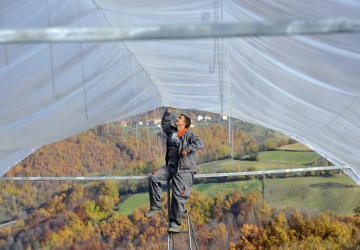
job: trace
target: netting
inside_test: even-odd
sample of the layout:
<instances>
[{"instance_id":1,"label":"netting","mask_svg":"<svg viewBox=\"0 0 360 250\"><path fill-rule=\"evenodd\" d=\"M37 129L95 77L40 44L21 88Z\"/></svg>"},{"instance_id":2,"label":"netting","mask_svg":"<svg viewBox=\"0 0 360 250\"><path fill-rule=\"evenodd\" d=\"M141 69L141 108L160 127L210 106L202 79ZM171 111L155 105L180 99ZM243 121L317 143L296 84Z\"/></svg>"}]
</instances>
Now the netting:
<instances>
[{"instance_id":1,"label":"netting","mask_svg":"<svg viewBox=\"0 0 360 250\"><path fill-rule=\"evenodd\" d=\"M360 184L360 137L359 98L360 34L339 34L328 35L227 38L100 43L8 44L0 46L0 174L5 173L9 168L41 146L63 139L107 121L119 120L152 110L161 104L209 111L223 114L279 131L298 140L318 152L337 165L348 165L352 169L346 172ZM67 0L63 1L49 0L18 1L0 0L0 26L7 28L44 27L52 26L89 27L170 24L174 23L245 22L249 21L270 22L282 20L330 18L339 17L360 18L360 4L355 1L297 1L171 1L120 1L104 0L82 1Z\"/></svg>"}]
</instances>

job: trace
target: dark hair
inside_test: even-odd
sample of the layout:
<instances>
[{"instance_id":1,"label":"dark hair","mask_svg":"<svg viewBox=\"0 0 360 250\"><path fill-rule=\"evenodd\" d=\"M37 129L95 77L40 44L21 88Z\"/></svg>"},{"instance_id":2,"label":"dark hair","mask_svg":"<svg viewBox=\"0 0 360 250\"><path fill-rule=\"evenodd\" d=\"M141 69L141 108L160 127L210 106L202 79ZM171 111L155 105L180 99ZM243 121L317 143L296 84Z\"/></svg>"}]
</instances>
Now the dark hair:
<instances>
[{"instance_id":1,"label":"dark hair","mask_svg":"<svg viewBox=\"0 0 360 250\"><path fill-rule=\"evenodd\" d=\"M186 128L188 129L190 127L191 123L191 119L186 115L182 113L181 115L185 118L185 124L186 122L185 127Z\"/></svg>"}]
</instances>

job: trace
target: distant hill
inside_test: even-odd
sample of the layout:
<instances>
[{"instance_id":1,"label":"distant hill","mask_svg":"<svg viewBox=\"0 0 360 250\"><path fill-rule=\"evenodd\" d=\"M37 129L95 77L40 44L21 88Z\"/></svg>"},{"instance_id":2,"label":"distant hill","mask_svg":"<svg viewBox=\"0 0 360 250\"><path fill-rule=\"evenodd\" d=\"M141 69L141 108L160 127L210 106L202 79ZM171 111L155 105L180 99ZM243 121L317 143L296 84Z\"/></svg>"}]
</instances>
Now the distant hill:
<instances>
[{"instance_id":1,"label":"distant hill","mask_svg":"<svg viewBox=\"0 0 360 250\"><path fill-rule=\"evenodd\" d=\"M152 168L164 165L165 138L161 128L157 126L123 126L120 121L108 124L104 124L72 137L49 145L44 146L12 168L6 175L31 176L31 175L42 176L83 175L120 174L129 174L150 172ZM194 120L195 125L191 130L205 141L205 149L198 153L199 163L203 163L226 158L230 156L230 145L228 141L228 126L227 121L221 121L220 116L208 112L175 110L176 113L184 112L190 115ZM245 155L254 155L258 152L275 148L285 144L294 143L294 140L274 131L233 119L234 156L239 158ZM146 114L138 115L137 120L160 119L160 108ZM210 116L211 120L204 122L196 120L197 115ZM127 121L132 121L133 117Z\"/></svg>"}]
</instances>

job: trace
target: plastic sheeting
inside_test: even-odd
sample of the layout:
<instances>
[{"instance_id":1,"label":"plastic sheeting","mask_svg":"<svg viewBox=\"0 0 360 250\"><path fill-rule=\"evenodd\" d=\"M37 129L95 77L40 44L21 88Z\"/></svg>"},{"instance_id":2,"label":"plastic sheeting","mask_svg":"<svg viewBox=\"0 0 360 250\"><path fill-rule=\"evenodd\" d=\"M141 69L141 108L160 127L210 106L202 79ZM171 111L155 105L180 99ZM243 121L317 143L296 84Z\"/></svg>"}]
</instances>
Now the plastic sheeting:
<instances>
[{"instance_id":1,"label":"plastic sheeting","mask_svg":"<svg viewBox=\"0 0 360 250\"><path fill-rule=\"evenodd\" d=\"M307 145L338 165L348 165L353 169L346 172L360 185L360 34L334 34L328 35L238 38L222 39L145 41L121 43L33 44L10 44L0 46L0 174L4 174L8 169L39 147L65 138L105 122L126 118L155 108L161 105L197 109L226 114L239 119L273 129L288 135ZM63 0L0 0L0 25L7 28L61 26L79 27L86 26L176 24L181 23L247 21L269 22L283 20L329 18L341 17L360 18L360 3L354 0L340 1L256 1L247 0L235 1L225 0L143 1L95 0L91 1Z\"/></svg>"}]
</instances>

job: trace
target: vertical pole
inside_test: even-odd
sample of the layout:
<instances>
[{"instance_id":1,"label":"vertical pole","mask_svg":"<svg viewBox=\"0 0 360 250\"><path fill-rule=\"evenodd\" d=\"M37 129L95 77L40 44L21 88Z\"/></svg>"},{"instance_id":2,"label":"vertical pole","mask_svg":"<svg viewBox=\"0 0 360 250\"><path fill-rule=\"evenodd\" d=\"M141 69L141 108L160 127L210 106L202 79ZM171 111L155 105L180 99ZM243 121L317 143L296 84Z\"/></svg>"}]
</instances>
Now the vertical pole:
<instances>
[{"instance_id":1,"label":"vertical pole","mask_svg":"<svg viewBox=\"0 0 360 250\"><path fill-rule=\"evenodd\" d=\"M156 138L157 148L158 160L162 159L161 158L160 143L160 138L159 138L160 136L158 134L158 124L155 124L155 129L154 129ZM161 111L158 112L161 113ZM159 109L160 111L160 108Z\"/></svg>"},{"instance_id":2,"label":"vertical pole","mask_svg":"<svg viewBox=\"0 0 360 250\"><path fill-rule=\"evenodd\" d=\"M262 199L264 203L265 200L265 175L263 175L261 179L262 187Z\"/></svg>"},{"instance_id":3,"label":"vertical pole","mask_svg":"<svg viewBox=\"0 0 360 250\"><path fill-rule=\"evenodd\" d=\"M55 78L54 68L53 51L53 45L50 41L49 45L50 61L51 73L51 77L53 92L53 96L57 99L59 99L59 95L56 93ZM47 0L47 20L48 28L51 24L50 17L49 3L49 0Z\"/></svg>"},{"instance_id":4,"label":"vertical pole","mask_svg":"<svg viewBox=\"0 0 360 250\"><path fill-rule=\"evenodd\" d=\"M190 215L189 211L187 211L187 217L188 225L188 229L189 245L189 249L192 250L192 242L191 238L192 240L191 230Z\"/></svg>"},{"instance_id":5,"label":"vertical pole","mask_svg":"<svg viewBox=\"0 0 360 250\"><path fill-rule=\"evenodd\" d=\"M221 116L223 116L224 112L224 85L224 39L223 37L219 37L218 40L219 43L218 48L218 65L219 85L220 99L221 111ZM223 23L223 2L222 0L218 0L219 2L219 8L218 13L219 17L219 23Z\"/></svg>"},{"instance_id":6,"label":"vertical pole","mask_svg":"<svg viewBox=\"0 0 360 250\"><path fill-rule=\"evenodd\" d=\"M126 143L125 134L125 121L122 126L122 137L124 145ZM123 105L121 108L121 118L123 122L124 120Z\"/></svg>"},{"instance_id":7,"label":"vertical pole","mask_svg":"<svg viewBox=\"0 0 360 250\"><path fill-rule=\"evenodd\" d=\"M191 216L189 213L189 218L190 226L193 238L195 245L195 249L197 250L199 249L197 241L195 232L192 221Z\"/></svg>"},{"instance_id":8,"label":"vertical pole","mask_svg":"<svg viewBox=\"0 0 360 250\"><path fill-rule=\"evenodd\" d=\"M162 133L160 128L160 159L163 151L162 145L163 147L162 142ZM160 120L162 117L162 102L160 102ZM161 124L161 121L160 122Z\"/></svg>"},{"instance_id":9,"label":"vertical pole","mask_svg":"<svg viewBox=\"0 0 360 250\"><path fill-rule=\"evenodd\" d=\"M146 111L146 116L145 120L146 124L147 138L148 150L150 154L151 149L150 148L150 136L149 131L148 116L148 111Z\"/></svg>"},{"instance_id":10,"label":"vertical pole","mask_svg":"<svg viewBox=\"0 0 360 250\"><path fill-rule=\"evenodd\" d=\"M171 249L170 246L171 238L170 240L170 235L168 232L167 239L167 249L170 250Z\"/></svg>"},{"instance_id":11,"label":"vertical pole","mask_svg":"<svg viewBox=\"0 0 360 250\"><path fill-rule=\"evenodd\" d=\"M170 193L171 185L171 181L170 178L167 182L168 187L167 194L167 199L168 215L168 221L170 227L170 204L171 206L170 201L170 197L171 199Z\"/></svg>"},{"instance_id":12,"label":"vertical pole","mask_svg":"<svg viewBox=\"0 0 360 250\"><path fill-rule=\"evenodd\" d=\"M229 49L225 48L226 56L226 61L225 59L226 65L226 79L228 87L228 101L229 107L228 114L229 112L228 123L228 140L230 151L230 155L232 160L233 160L234 148L233 141L233 124L231 120L232 112L232 105L231 90L231 86L229 76L229 59L228 50Z\"/></svg>"},{"instance_id":13,"label":"vertical pole","mask_svg":"<svg viewBox=\"0 0 360 250\"><path fill-rule=\"evenodd\" d=\"M5 27L3 15L3 3L4 2L0 1L0 17L1 25L4 29ZM9 60L8 49L6 44L3 45L5 57L6 66L9 67Z\"/></svg>"},{"instance_id":14,"label":"vertical pole","mask_svg":"<svg viewBox=\"0 0 360 250\"><path fill-rule=\"evenodd\" d=\"M215 37L213 43L213 54L212 63L213 64L209 65L209 71L210 73L214 73L215 72L216 64L217 54L218 42L218 38ZM219 0L214 0L213 3L213 15L214 23L218 23L217 2Z\"/></svg>"},{"instance_id":15,"label":"vertical pole","mask_svg":"<svg viewBox=\"0 0 360 250\"><path fill-rule=\"evenodd\" d=\"M135 72L135 57L133 54L132 61L132 68L133 84L133 88L134 102L135 121L135 128L136 144L136 148L137 156L139 156L139 149L138 136L138 132L137 115L137 110L136 93L136 89Z\"/></svg>"},{"instance_id":16,"label":"vertical pole","mask_svg":"<svg viewBox=\"0 0 360 250\"><path fill-rule=\"evenodd\" d=\"M219 90L220 104L220 108L221 120L224 113L223 100L223 62L224 61L223 58L223 39L221 38L219 38L218 59L218 78Z\"/></svg>"},{"instance_id":17,"label":"vertical pole","mask_svg":"<svg viewBox=\"0 0 360 250\"><path fill-rule=\"evenodd\" d=\"M102 73L101 75L102 83L105 85L103 86L107 86L105 84L105 71L104 60L100 60L102 61L102 65L101 69ZM107 112L106 127L106 133L108 136L109 132L109 115ZM119 65L121 65L120 55L119 58ZM105 88L104 92L108 91L107 90L107 88Z\"/></svg>"},{"instance_id":18,"label":"vertical pole","mask_svg":"<svg viewBox=\"0 0 360 250\"><path fill-rule=\"evenodd\" d=\"M83 48L83 44L84 43L80 42L80 47L81 63L81 67L83 91L84 101L84 106L85 116L88 121L88 112L87 99L87 95L85 78L84 61ZM79 0L77 1L78 13L79 22L78 20L78 26L80 26L81 14L80 8L80 4Z\"/></svg>"},{"instance_id":19,"label":"vertical pole","mask_svg":"<svg viewBox=\"0 0 360 250\"><path fill-rule=\"evenodd\" d=\"M170 178L167 182L168 187L167 192L167 199L168 217L168 225L170 228L170 219L171 201L171 194L170 196L171 188L171 180ZM168 233L168 250L173 249L174 249L174 237L173 233L169 232Z\"/></svg>"}]
</instances>

